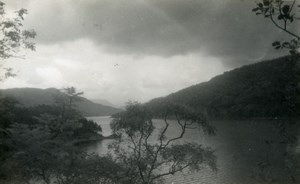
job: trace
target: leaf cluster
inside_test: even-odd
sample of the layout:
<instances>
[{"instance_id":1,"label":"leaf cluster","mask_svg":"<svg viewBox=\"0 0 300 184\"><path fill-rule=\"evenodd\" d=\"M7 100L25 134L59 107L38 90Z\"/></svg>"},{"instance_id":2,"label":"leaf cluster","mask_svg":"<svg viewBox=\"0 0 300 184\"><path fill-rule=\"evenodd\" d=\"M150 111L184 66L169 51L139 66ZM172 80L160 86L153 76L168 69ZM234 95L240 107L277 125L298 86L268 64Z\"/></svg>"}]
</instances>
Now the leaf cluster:
<instances>
[{"instance_id":1,"label":"leaf cluster","mask_svg":"<svg viewBox=\"0 0 300 184\"><path fill-rule=\"evenodd\" d=\"M16 57L19 50L23 48L24 49L35 50L35 44L29 40L36 37L36 32L33 30L22 30L24 18L27 13L27 9L21 9L15 12L15 16L13 17L9 17L6 12L5 9L5 5L4 3L0 1L0 58L3 59L7 59L11 57Z\"/></svg>"},{"instance_id":2,"label":"leaf cluster","mask_svg":"<svg viewBox=\"0 0 300 184\"><path fill-rule=\"evenodd\" d=\"M257 15L261 15L268 19L279 29L283 31L292 37L291 41L286 41L282 43L278 41L273 42L272 46L276 49L288 49L292 55L299 55L300 40L300 36L299 33L295 32L295 28L291 27L295 20L299 21L300 19L298 15L299 10L296 10L296 8L300 9L300 5L296 5L296 0L289 1L285 0L262 0L255 5L257 6L251 10Z\"/></svg>"}]
</instances>

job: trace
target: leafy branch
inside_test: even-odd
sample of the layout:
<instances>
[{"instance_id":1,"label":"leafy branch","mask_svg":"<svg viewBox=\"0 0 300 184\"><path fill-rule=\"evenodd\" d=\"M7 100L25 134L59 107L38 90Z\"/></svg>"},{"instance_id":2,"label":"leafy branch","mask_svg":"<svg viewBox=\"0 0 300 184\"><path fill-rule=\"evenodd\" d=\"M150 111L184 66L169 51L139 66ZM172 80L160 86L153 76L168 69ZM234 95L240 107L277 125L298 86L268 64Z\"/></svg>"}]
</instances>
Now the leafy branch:
<instances>
[{"instance_id":1,"label":"leafy branch","mask_svg":"<svg viewBox=\"0 0 300 184\"><path fill-rule=\"evenodd\" d=\"M20 54L22 50L30 50L35 51L35 43L30 41L36 37L36 32L33 30L26 30L22 29L25 16L28 13L26 9L21 9L14 12L14 16L10 17L5 10L5 4L0 0L0 69L4 69L4 76L0 76L0 81L6 78L15 76L11 68L3 68L2 64L3 64L4 60L11 58L24 58L24 55Z\"/></svg>"},{"instance_id":2,"label":"leafy branch","mask_svg":"<svg viewBox=\"0 0 300 184\"><path fill-rule=\"evenodd\" d=\"M261 15L270 20L274 25L276 27L280 30L284 32L292 38L291 40L282 42L278 41L273 42L272 45L275 49L288 49L291 54L294 55L299 55L300 39L300 34L295 31L295 27L291 26L295 24L296 24L295 21L299 21L300 19L297 15L298 11L297 12L296 7L300 8L300 5L296 5L297 0L263 0L257 3L256 2L256 7L251 10L257 14L255 15Z\"/></svg>"}]
</instances>

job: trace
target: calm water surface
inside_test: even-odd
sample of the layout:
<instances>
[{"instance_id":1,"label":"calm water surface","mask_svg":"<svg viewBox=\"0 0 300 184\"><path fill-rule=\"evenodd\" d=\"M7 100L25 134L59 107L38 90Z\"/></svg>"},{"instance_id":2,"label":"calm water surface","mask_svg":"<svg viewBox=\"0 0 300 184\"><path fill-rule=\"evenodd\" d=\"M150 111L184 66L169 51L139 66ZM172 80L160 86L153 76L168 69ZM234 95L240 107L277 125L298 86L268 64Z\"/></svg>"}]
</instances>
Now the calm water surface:
<instances>
[{"instance_id":1,"label":"calm water surface","mask_svg":"<svg viewBox=\"0 0 300 184\"><path fill-rule=\"evenodd\" d=\"M263 173L267 176L276 178L283 174L282 168L283 160L284 162L283 156L287 149L286 144L280 142L282 138L279 133L280 126L281 126L283 122L270 120L249 120L245 121L217 121L211 122L217 129L216 136L208 136L196 130L188 130L183 138L180 142L195 142L210 147L214 149L218 159L217 163L218 167L218 172L213 172L207 168L203 168L200 172L194 173L186 171L166 178L167 183L180 184L233 184L246 184L267 183L268 178L260 175ZM107 145L114 140L105 139L87 147L87 151L91 153L93 152L101 155L107 153ZM111 135L110 122L112 119L107 116L100 117L88 117L98 123L102 128L104 137L105 136ZM167 133L167 137L173 137L179 135L179 129L173 121ZM156 119L154 122L156 129L151 141L155 141L154 137L164 125L162 120ZM290 123L288 120L283 123ZM297 131L293 132L298 135L299 135ZM265 164L265 168L261 166ZM279 183L275 181L271 183ZM299 124L299 121L295 123Z\"/></svg>"},{"instance_id":2,"label":"calm water surface","mask_svg":"<svg viewBox=\"0 0 300 184\"><path fill-rule=\"evenodd\" d=\"M103 136L107 136L112 135L112 131L110 127L110 123L112 119L110 116L97 116L93 117L87 117L88 120L92 120L102 127L102 134ZM107 145L113 141L114 140L109 139L105 139L103 140L98 142L94 144L89 145L87 148L87 152L90 153L98 153L99 155L104 154L105 154L108 152Z\"/></svg>"}]
</instances>

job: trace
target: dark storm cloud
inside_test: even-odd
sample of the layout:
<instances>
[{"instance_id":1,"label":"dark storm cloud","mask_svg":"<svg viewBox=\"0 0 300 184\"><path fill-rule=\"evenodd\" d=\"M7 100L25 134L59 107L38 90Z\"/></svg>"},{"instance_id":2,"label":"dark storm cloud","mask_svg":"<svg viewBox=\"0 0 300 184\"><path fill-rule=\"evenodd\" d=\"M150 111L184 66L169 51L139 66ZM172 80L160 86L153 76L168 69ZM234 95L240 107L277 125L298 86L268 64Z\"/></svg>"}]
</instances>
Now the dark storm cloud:
<instances>
[{"instance_id":1,"label":"dark storm cloud","mask_svg":"<svg viewBox=\"0 0 300 184\"><path fill-rule=\"evenodd\" d=\"M36 29L39 34L39 41L45 43L51 44L63 41L71 41L80 38L90 38L94 43L103 46L108 52L138 55L143 56L153 55L167 57L192 53L199 53L222 58L228 65L234 66L249 63L273 56L274 52L271 44L280 34L272 24L261 17L255 16L251 10L255 5L255 1L223 0L137 0L133 1L111 0L104 0L100 1L92 0L85 0L45 1L41 2L32 0L29 9L31 16L28 16L28 24Z\"/></svg>"},{"instance_id":2,"label":"dark storm cloud","mask_svg":"<svg viewBox=\"0 0 300 184\"><path fill-rule=\"evenodd\" d=\"M14 57L8 66L20 72L17 77L5 80L3 88L30 87L48 88L53 87L60 88L72 85L85 92L86 97L93 99L106 99L115 104L122 105L129 100L137 100L143 102L156 97L163 96L184 88L207 80L232 68L274 56L274 51L271 44L278 36L282 36L272 24L261 17L255 16L251 10L254 5L254 1L224 0L6 0L7 7L10 12L17 9L24 8L28 9L29 14L26 18L25 28L34 28L39 36L34 40L37 44L37 51L26 54L26 60L31 62L20 62Z\"/></svg>"}]
</instances>

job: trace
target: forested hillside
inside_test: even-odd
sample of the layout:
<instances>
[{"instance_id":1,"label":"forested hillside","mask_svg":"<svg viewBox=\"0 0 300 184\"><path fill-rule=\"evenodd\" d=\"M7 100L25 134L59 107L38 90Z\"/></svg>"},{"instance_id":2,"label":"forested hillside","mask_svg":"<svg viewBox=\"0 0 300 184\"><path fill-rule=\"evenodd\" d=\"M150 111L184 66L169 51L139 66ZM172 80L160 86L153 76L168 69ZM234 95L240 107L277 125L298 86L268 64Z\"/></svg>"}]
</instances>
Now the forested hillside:
<instances>
[{"instance_id":1,"label":"forested hillside","mask_svg":"<svg viewBox=\"0 0 300 184\"><path fill-rule=\"evenodd\" d=\"M288 56L280 58L261 62L241 67L212 78L210 81L198 84L181 90L167 96L151 100L148 104L149 107L155 108L161 104L169 102L184 104L190 106L196 110L204 112L212 118L278 118L295 117L299 115L299 78L300 64L295 57Z\"/></svg>"},{"instance_id":2,"label":"forested hillside","mask_svg":"<svg viewBox=\"0 0 300 184\"><path fill-rule=\"evenodd\" d=\"M40 105L54 105L55 103L55 98L63 94L57 89L53 88L44 89L32 88L13 88L15 89L11 89L1 90L4 96L11 97L18 101L20 104L26 107L32 107ZM82 97L77 97L79 98L75 103L76 107L75 108L84 116L100 116L111 115L115 113L120 112L120 110L116 108L100 104L94 103L87 99Z\"/></svg>"}]
</instances>

